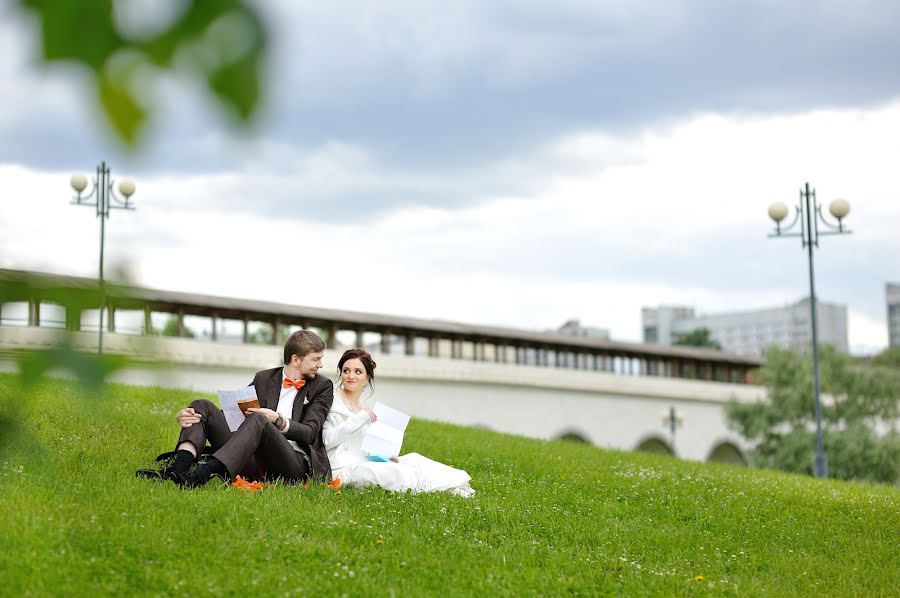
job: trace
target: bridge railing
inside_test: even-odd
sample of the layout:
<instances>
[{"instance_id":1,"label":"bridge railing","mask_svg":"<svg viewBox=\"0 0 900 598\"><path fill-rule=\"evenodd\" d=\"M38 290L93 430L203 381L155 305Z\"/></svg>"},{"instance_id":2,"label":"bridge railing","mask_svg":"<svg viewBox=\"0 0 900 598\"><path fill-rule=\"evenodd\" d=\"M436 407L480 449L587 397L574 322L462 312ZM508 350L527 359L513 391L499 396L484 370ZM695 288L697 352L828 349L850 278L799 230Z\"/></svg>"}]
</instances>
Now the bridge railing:
<instances>
[{"instance_id":1,"label":"bridge railing","mask_svg":"<svg viewBox=\"0 0 900 598\"><path fill-rule=\"evenodd\" d=\"M106 284L107 331L123 334L153 335L163 333L162 319L171 320L169 335L185 337L194 335L186 322L206 319L205 334L196 335L197 340L280 345L292 329L316 329L332 348L342 345L364 346L377 353L527 365L535 367L601 371L630 376L651 376L752 384L754 371L762 364L762 359L699 348L622 342L605 339L387 315L185 293L113 284ZM97 329L100 294L95 279L0 269L0 326L64 327L71 331Z\"/></svg>"}]
</instances>

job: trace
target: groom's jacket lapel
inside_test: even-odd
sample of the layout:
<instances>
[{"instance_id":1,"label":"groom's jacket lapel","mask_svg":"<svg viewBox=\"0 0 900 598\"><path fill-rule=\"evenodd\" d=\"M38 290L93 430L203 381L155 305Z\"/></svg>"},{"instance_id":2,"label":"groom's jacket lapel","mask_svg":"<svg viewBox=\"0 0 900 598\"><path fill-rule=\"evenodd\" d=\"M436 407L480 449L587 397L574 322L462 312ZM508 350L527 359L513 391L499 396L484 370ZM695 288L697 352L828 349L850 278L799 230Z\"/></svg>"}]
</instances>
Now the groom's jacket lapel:
<instances>
[{"instance_id":1,"label":"groom's jacket lapel","mask_svg":"<svg viewBox=\"0 0 900 598\"><path fill-rule=\"evenodd\" d=\"M291 420L301 421L304 407L309 395L310 389L317 377L316 375L311 379L307 379L305 384L298 392L294 401Z\"/></svg>"},{"instance_id":2,"label":"groom's jacket lapel","mask_svg":"<svg viewBox=\"0 0 900 598\"><path fill-rule=\"evenodd\" d=\"M262 389L262 396L257 395L261 402L261 406L273 410L277 410L280 395L280 391L282 379L282 368L275 368L272 372L270 376L268 376L266 388Z\"/></svg>"}]
</instances>

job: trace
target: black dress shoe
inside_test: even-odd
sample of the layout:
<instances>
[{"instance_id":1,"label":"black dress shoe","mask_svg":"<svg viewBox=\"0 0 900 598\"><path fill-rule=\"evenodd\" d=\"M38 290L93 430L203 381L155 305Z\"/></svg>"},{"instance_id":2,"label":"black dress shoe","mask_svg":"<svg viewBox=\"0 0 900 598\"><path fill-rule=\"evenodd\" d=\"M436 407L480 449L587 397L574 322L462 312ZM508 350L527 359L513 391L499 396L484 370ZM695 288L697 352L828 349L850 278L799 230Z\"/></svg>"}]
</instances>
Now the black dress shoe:
<instances>
[{"instance_id":1,"label":"black dress shoe","mask_svg":"<svg viewBox=\"0 0 900 598\"><path fill-rule=\"evenodd\" d=\"M154 469L138 469L136 472L136 476L142 478L163 481L173 479L173 476L178 477L184 477L187 475L187 471L182 468L178 468L174 463L170 463L166 466Z\"/></svg>"},{"instance_id":2,"label":"black dress shoe","mask_svg":"<svg viewBox=\"0 0 900 598\"><path fill-rule=\"evenodd\" d=\"M164 478L171 481L180 487L184 486L190 473L182 471L168 468L164 472Z\"/></svg>"},{"instance_id":3,"label":"black dress shoe","mask_svg":"<svg viewBox=\"0 0 900 598\"><path fill-rule=\"evenodd\" d=\"M140 469L136 470L136 476L140 478L162 481L173 479L173 476L178 477L178 469L171 464L167 466L154 469ZM181 477L186 476L188 472L182 472Z\"/></svg>"},{"instance_id":4,"label":"black dress shoe","mask_svg":"<svg viewBox=\"0 0 900 598\"><path fill-rule=\"evenodd\" d=\"M213 470L208 463L203 463L198 465L188 474L181 474L177 472L172 472L169 479L171 479L177 484L182 487L191 489L203 486L210 481L214 474Z\"/></svg>"},{"instance_id":5,"label":"black dress shoe","mask_svg":"<svg viewBox=\"0 0 900 598\"><path fill-rule=\"evenodd\" d=\"M162 481L166 479L165 475L160 470L156 469L138 469L136 472L136 477L142 478Z\"/></svg>"}]
</instances>

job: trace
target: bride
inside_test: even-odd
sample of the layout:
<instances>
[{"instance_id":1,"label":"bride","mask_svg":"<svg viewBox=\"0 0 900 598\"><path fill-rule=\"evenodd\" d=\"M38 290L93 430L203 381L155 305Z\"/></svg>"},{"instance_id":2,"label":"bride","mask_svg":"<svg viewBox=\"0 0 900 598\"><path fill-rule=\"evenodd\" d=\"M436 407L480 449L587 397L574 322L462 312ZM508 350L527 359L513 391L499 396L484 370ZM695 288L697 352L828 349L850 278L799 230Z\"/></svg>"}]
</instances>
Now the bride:
<instances>
[{"instance_id":1,"label":"bride","mask_svg":"<svg viewBox=\"0 0 900 598\"><path fill-rule=\"evenodd\" d=\"M377 420L377 416L372 410L376 364L369 353L359 347L345 351L338 363L340 382L335 391L335 398L322 430L323 441L331 466L333 479L340 479L341 485L359 487L378 486L391 491L401 491L410 490L414 492L448 491L464 497L474 496L474 490L469 486L470 476L465 472L434 461L415 453L391 457L391 461L384 462L370 461L361 448L363 436L369 424ZM363 392L368 387L367 397L363 398Z\"/></svg>"}]
</instances>

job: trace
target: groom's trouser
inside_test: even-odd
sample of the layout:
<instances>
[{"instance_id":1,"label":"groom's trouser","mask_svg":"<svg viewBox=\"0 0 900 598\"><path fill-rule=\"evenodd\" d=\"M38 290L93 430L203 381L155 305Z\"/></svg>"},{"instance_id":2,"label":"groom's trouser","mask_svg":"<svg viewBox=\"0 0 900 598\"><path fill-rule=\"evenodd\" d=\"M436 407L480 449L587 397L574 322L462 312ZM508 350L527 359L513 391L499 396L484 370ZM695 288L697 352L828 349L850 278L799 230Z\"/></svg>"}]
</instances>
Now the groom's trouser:
<instances>
[{"instance_id":1,"label":"groom's trouser","mask_svg":"<svg viewBox=\"0 0 900 598\"><path fill-rule=\"evenodd\" d=\"M215 458L224 464L231 476L253 469L254 456L262 461L268 478L280 477L292 481L309 478L309 467L302 454L295 451L283 434L260 413L250 414L235 432L231 432L223 412L211 400L199 399L188 405L201 415L201 421L181 431L178 443L189 442L195 446L199 456L209 440Z\"/></svg>"}]
</instances>

